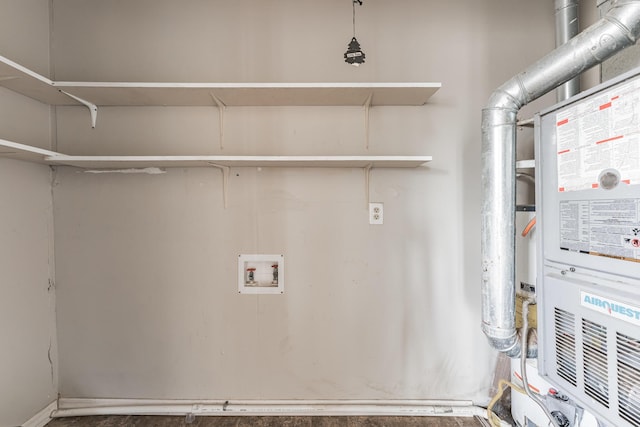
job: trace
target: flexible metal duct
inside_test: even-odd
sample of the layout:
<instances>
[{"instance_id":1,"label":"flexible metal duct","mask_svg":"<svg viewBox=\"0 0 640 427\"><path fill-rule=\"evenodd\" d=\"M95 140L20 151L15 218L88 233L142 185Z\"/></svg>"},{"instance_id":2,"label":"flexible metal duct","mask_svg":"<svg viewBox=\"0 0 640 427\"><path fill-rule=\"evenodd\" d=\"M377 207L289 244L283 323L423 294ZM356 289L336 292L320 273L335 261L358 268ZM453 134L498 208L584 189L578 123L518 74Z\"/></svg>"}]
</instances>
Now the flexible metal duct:
<instances>
[{"instance_id":1,"label":"flexible metal duct","mask_svg":"<svg viewBox=\"0 0 640 427\"><path fill-rule=\"evenodd\" d=\"M579 30L578 7L578 0L555 0L556 32L556 48L566 43L572 38L578 34ZM556 97L558 102L565 100L580 92L580 77L575 77L558 87Z\"/></svg>"},{"instance_id":2,"label":"flexible metal duct","mask_svg":"<svg viewBox=\"0 0 640 427\"><path fill-rule=\"evenodd\" d=\"M481 229L482 273L482 329L493 347L515 358L521 352L515 325L515 169L516 114L522 106L545 94L591 67L598 64L624 48L635 43L640 34L640 0L619 0L614 2L606 16L571 40L559 47L501 86L493 93L482 113L482 225Z\"/></svg>"}]
</instances>

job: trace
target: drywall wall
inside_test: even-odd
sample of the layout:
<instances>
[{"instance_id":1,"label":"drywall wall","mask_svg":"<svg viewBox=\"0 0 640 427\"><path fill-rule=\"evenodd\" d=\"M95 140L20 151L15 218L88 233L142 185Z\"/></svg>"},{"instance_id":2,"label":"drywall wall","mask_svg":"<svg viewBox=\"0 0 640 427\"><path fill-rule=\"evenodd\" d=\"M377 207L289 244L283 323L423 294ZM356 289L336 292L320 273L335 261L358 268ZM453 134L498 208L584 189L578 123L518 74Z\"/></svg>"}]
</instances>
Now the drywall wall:
<instances>
[{"instance_id":1,"label":"drywall wall","mask_svg":"<svg viewBox=\"0 0 640 427\"><path fill-rule=\"evenodd\" d=\"M2 350L0 357L0 425L7 426L20 425L57 398L55 313L55 298L49 261L53 261L50 240L53 236L51 217L50 171L46 167L18 161L0 159L0 270L0 343Z\"/></svg>"},{"instance_id":2,"label":"drywall wall","mask_svg":"<svg viewBox=\"0 0 640 427\"><path fill-rule=\"evenodd\" d=\"M57 360L55 318L55 299L53 283L53 225L51 187L51 172L49 167L8 159L0 159L0 349L0 426L21 425L57 398ZM37 0L13 0L0 2L0 54L46 74L49 68L48 3ZM0 87L0 138L50 148L49 107Z\"/></svg>"},{"instance_id":3,"label":"drywall wall","mask_svg":"<svg viewBox=\"0 0 640 427\"><path fill-rule=\"evenodd\" d=\"M50 48L49 27L50 16L49 11L49 1L37 0L3 0L0 4L0 21L2 38L0 38L0 55L8 58L31 69L44 76L49 76L49 52Z\"/></svg>"},{"instance_id":4,"label":"drywall wall","mask_svg":"<svg viewBox=\"0 0 640 427\"><path fill-rule=\"evenodd\" d=\"M369 150L365 149L363 111L360 107L326 107L228 108L226 113L224 150L219 147L218 109L205 107L100 108L97 129L90 129L85 108L57 107L58 150L72 154L432 154L434 162L415 170L372 170L370 199L385 203L384 226L368 225L363 170L232 168L227 209L223 209L221 172L216 169L175 169L159 175L87 174L71 168L59 168L54 185L57 287L61 393L69 397L98 397L256 399L487 399L496 357L480 331L479 256L480 111L493 89L554 47L554 12L552 2L498 0L442 2L369 0L357 9L357 36L366 54L366 64L357 69L344 63L342 56L352 35L350 1L249 0L241 1L104 1L53 0L53 67L60 80L276 82L359 81L440 81L444 86L425 107L378 107L371 110ZM285 295L238 295L236 261L239 253L283 253L287 262ZM523 117L554 101L553 93L522 110Z\"/></svg>"}]
</instances>

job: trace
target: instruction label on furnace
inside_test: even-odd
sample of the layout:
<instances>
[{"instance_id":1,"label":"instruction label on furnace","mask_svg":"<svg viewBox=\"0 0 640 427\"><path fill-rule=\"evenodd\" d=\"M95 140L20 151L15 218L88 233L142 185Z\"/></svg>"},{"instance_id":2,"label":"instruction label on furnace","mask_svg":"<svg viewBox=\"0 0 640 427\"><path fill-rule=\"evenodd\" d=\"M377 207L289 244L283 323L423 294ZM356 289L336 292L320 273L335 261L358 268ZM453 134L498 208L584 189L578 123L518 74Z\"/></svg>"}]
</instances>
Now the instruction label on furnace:
<instances>
[{"instance_id":1,"label":"instruction label on furnace","mask_svg":"<svg viewBox=\"0 0 640 427\"><path fill-rule=\"evenodd\" d=\"M560 201L560 248L564 250L573 251L594 255L610 257L627 261L640 262L640 199L617 199L613 200L598 200Z\"/></svg>"},{"instance_id":2,"label":"instruction label on furnace","mask_svg":"<svg viewBox=\"0 0 640 427\"><path fill-rule=\"evenodd\" d=\"M584 100L556 114L557 167L558 179L558 191L564 192L598 188L598 177L603 170L612 169L619 173L621 185L640 185L640 81L635 80Z\"/></svg>"}]
</instances>

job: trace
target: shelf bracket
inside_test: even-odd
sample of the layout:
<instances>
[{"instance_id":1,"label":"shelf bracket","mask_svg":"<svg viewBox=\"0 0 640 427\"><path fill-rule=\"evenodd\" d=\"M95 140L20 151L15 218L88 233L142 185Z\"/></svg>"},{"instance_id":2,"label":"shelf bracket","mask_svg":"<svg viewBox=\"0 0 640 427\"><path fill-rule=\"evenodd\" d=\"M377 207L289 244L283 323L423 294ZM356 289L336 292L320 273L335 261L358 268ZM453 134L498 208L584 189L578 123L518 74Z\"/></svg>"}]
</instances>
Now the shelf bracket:
<instances>
[{"instance_id":1,"label":"shelf bracket","mask_svg":"<svg viewBox=\"0 0 640 427\"><path fill-rule=\"evenodd\" d=\"M365 137L365 147L368 151L369 147L369 116L371 104L372 100L373 92L371 92L365 101L363 105L364 109L364 115Z\"/></svg>"},{"instance_id":2,"label":"shelf bracket","mask_svg":"<svg viewBox=\"0 0 640 427\"><path fill-rule=\"evenodd\" d=\"M209 94L217 106L219 114L219 140L220 150L223 150L224 130L224 114L226 110L226 105L217 97L212 93Z\"/></svg>"},{"instance_id":3,"label":"shelf bracket","mask_svg":"<svg viewBox=\"0 0 640 427\"><path fill-rule=\"evenodd\" d=\"M88 108L90 112L91 116L91 123L92 129L96 127L98 109L96 105L90 102L69 93L59 89L59 93L60 92L75 100L79 102Z\"/></svg>"},{"instance_id":4,"label":"shelf bracket","mask_svg":"<svg viewBox=\"0 0 640 427\"><path fill-rule=\"evenodd\" d=\"M368 210L368 208L370 201L370 173L373 166L373 165L374 164L370 163L368 165L363 168L365 177L365 190L366 206Z\"/></svg>"},{"instance_id":5,"label":"shelf bracket","mask_svg":"<svg viewBox=\"0 0 640 427\"><path fill-rule=\"evenodd\" d=\"M228 203L228 180L230 172L230 167L209 162L208 164L221 170L223 178L223 205L226 210Z\"/></svg>"}]
</instances>

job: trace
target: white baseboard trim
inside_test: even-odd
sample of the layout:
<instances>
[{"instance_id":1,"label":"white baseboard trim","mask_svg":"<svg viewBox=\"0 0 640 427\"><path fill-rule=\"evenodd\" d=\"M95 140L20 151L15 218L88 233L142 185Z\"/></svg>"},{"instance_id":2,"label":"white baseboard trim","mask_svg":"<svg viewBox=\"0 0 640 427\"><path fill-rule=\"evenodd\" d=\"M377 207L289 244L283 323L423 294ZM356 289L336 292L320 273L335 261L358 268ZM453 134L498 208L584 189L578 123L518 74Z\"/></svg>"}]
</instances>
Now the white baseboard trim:
<instances>
[{"instance_id":1,"label":"white baseboard trim","mask_svg":"<svg viewBox=\"0 0 640 427\"><path fill-rule=\"evenodd\" d=\"M185 416L191 414L195 416L425 416L486 417L486 410L473 405L470 401L416 400L233 400L229 401L209 400L165 400L143 399L100 399L60 398L57 409L51 414L52 418L74 416L105 415L172 415Z\"/></svg>"},{"instance_id":2,"label":"white baseboard trim","mask_svg":"<svg viewBox=\"0 0 640 427\"><path fill-rule=\"evenodd\" d=\"M51 419L51 414L58 408L57 401L53 401L30 419L21 425L24 427L44 427Z\"/></svg>"}]
</instances>

